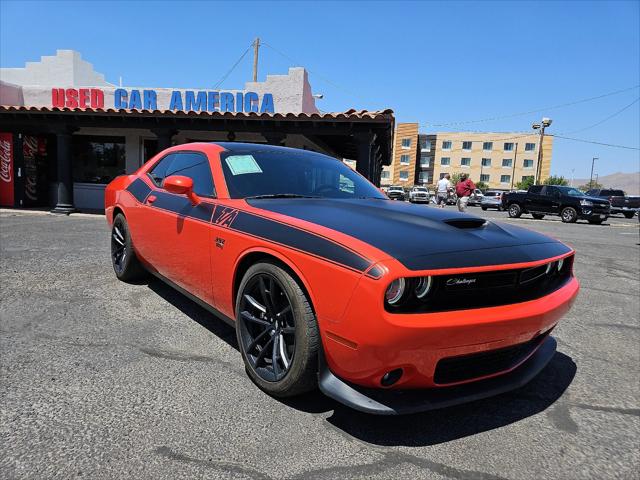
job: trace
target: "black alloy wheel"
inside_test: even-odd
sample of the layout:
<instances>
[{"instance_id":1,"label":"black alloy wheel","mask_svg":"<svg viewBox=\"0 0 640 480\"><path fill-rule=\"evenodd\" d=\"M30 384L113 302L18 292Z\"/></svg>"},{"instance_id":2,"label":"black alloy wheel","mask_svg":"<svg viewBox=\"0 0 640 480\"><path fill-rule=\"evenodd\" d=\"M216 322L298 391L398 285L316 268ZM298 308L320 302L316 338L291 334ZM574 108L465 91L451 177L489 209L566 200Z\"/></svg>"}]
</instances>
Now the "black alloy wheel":
<instances>
[{"instance_id":1,"label":"black alloy wheel","mask_svg":"<svg viewBox=\"0 0 640 480\"><path fill-rule=\"evenodd\" d=\"M315 315L304 291L285 267L276 262L265 261L254 265L247 271L240 285L236 302L236 329L238 342L247 372L253 381L261 388L274 396L285 397L299 394L317 387L317 350L321 348Z\"/></svg>"},{"instance_id":2,"label":"black alloy wheel","mask_svg":"<svg viewBox=\"0 0 640 480\"><path fill-rule=\"evenodd\" d=\"M288 372L294 358L296 345L295 340L295 322L289 298L277 279L268 274L264 273L254 276L246 286L240 301L241 336L244 352L252 367L260 377L267 381L274 382L281 380Z\"/></svg>"},{"instance_id":3,"label":"black alloy wheel","mask_svg":"<svg viewBox=\"0 0 640 480\"><path fill-rule=\"evenodd\" d=\"M137 281L145 277L147 272L141 264L136 256L126 219L123 214L117 214L114 219L111 232L111 257L113 268L117 278L122 281L129 282Z\"/></svg>"}]
</instances>

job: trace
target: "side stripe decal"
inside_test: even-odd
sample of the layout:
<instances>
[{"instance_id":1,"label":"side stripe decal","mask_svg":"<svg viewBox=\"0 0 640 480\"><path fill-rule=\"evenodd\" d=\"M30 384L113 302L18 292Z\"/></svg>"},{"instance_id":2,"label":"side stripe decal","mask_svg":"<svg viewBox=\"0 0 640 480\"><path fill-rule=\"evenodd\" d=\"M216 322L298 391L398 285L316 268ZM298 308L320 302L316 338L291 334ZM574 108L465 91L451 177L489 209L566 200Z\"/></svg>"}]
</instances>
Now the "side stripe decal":
<instances>
[{"instance_id":1,"label":"side stripe decal","mask_svg":"<svg viewBox=\"0 0 640 480\"><path fill-rule=\"evenodd\" d=\"M147 197L152 191L156 199L150 207L172 212L181 217L186 217L224 227L296 249L360 272L364 272L373 265L371 261L352 251L326 238L310 232L250 213L205 202L195 206L185 197L158 190L152 190L142 179L136 179L127 189L140 203L144 203Z\"/></svg>"}]
</instances>

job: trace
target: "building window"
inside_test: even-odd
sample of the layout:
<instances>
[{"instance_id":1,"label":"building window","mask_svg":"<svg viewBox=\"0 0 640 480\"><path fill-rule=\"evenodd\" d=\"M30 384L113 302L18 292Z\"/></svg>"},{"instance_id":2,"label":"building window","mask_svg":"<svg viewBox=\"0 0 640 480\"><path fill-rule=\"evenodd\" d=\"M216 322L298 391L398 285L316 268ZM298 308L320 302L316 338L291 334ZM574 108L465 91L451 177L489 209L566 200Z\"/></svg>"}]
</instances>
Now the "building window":
<instances>
[{"instance_id":1,"label":"building window","mask_svg":"<svg viewBox=\"0 0 640 480\"><path fill-rule=\"evenodd\" d=\"M399 177L400 181L407 181L409 178L409 172L407 171L403 171L399 172Z\"/></svg>"},{"instance_id":2,"label":"building window","mask_svg":"<svg viewBox=\"0 0 640 480\"><path fill-rule=\"evenodd\" d=\"M483 150L486 151L492 151L493 147L493 142L484 142L483 145Z\"/></svg>"},{"instance_id":3,"label":"building window","mask_svg":"<svg viewBox=\"0 0 640 480\"><path fill-rule=\"evenodd\" d=\"M472 148L472 142L470 141L463 141L462 145L462 149L466 151L470 151Z\"/></svg>"},{"instance_id":4,"label":"building window","mask_svg":"<svg viewBox=\"0 0 640 480\"><path fill-rule=\"evenodd\" d=\"M512 159L502 159L502 167L512 167L513 161Z\"/></svg>"},{"instance_id":5,"label":"building window","mask_svg":"<svg viewBox=\"0 0 640 480\"><path fill-rule=\"evenodd\" d=\"M525 151L535 151L536 145L535 143L526 143L525 146Z\"/></svg>"},{"instance_id":6,"label":"building window","mask_svg":"<svg viewBox=\"0 0 640 480\"><path fill-rule=\"evenodd\" d=\"M509 175L501 175L500 180L501 183L506 184L510 183L511 179L511 176Z\"/></svg>"},{"instance_id":7,"label":"building window","mask_svg":"<svg viewBox=\"0 0 640 480\"><path fill-rule=\"evenodd\" d=\"M514 143L504 143L504 151L513 151L514 145Z\"/></svg>"},{"instance_id":8,"label":"building window","mask_svg":"<svg viewBox=\"0 0 640 480\"><path fill-rule=\"evenodd\" d=\"M482 158L482 163L481 163L483 167L490 167L491 165L491 159L489 158Z\"/></svg>"},{"instance_id":9,"label":"building window","mask_svg":"<svg viewBox=\"0 0 640 480\"><path fill-rule=\"evenodd\" d=\"M431 150L431 141L426 139L427 138L423 138L420 142L421 144L421 150L426 152L430 152Z\"/></svg>"},{"instance_id":10,"label":"building window","mask_svg":"<svg viewBox=\"0 0 640 480\"><path fill-rule=\"evenodd\" d=\"M488 174L481 174L480 177L480 181L487 183L490 181L490 175Z\"/></svg>"},{"instance_id":11,"label":"building window","mask_svg":"<svg viewBox=\"0 0 640 480\"><path fill-rule=\"evenodd\" d=\"M429 172L420 172L419 175L419 182L425 184L427 184L431 182L431 173Z\"/></svg>"},{"instance_id":12,"label":"building window","mask_svg":"<svg viewBox=\"0 0 640 480\"><path fill-rule=\"evenodd\" d=\"M441 157L440 165L446 166L450 165L450 157Z\"/></svg>"},{"instance_id":13,"label":"building window","mask_svg":"<svg viewBox=\"0 0 640 480\"><path fill-rule=\"evenodd\" d=\"M452 142L450 141L443 141L442 144L442 149L445 150L451 150L452 146Z\"/></svg>"},{"instance_id":14,"label":"building window","mask_svg":"<svg viewBox=\"0 0 640 480\"><path fill-rule=\"evenodd\" d=\"M381 173L381 179L389 179L390 177L390 172L386 170L383 170Z\"/></svg>"},{"instance_id":15,"label":"building window","mask_svg":"<svg viewBox=\"0 0 640 480\"><path fill-rule=\"evenodd\" d=\"M535 162L531 159L525 159L523 163L523 167L526 168L533 168L533 162Z\"/></svg>"},{"instance_id":16,"label":"building window","mask_svg":"<svg viewBox=\"0 0 640 480\"><path fill-rule=\"evenodd\" d=\"M410 156L405 154L402 154L400 158L400 163L404 165L408 165L410 162Z\"/></svg>"},{"instance_id":17,"label":"building window","mask_svg":"<svg viewBox=\"0 0 640 480\"><path fill-rule=\"evenodd\" d=\"M411 147L411 139L409 138L404 138L401 140L401 144L402 148L407 149Z\"/></svg>"},{"instance_id":18,"label":"building window","mask_svg":"<svg viewBox=\"0 0 640 480\"><path fill-rule=\"evenodd\" d=\"M420 166L424 168L428 168L430 166L432 157L425 156L421 156L420 161Z\"/></svg>"},{"instance_id":19,"label":"building window","mask_svg":"<svg viewBox=\"0 0 640 480\"><path fill-rule=\"evenodd\" d=\"M466 157L462 157L461 160L460 165L464 167L469 167L471 164L471 158Z\"/></svg>"},{"instance_id":20,"label":"building window","mask_svg":"<svg viewBox=\"0 0 640 480\"><path fill-rule=\"evenodd\" d=\"M73 177L74 182L103 184L107 184L117 176L125 173L125 137L120 137L75 135L72 137Z\"/></svg>"}]
</instances>

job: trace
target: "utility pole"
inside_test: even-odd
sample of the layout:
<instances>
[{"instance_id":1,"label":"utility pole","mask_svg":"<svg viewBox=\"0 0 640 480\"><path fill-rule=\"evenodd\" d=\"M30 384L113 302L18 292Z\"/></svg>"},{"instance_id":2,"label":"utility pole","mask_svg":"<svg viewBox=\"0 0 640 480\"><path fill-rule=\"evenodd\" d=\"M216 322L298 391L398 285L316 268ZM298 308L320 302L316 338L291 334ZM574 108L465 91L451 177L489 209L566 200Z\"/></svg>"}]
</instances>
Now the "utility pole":
<instances>
[{"instance_id":1,"label":"utility pole","mask_svg":"<svg viewBox=\"0 0 640 480\"><path fill-rule=\"evenodd\" d=\"M517 161L518 143L519 142L516 142L513 163L512 167L511 184L511 189L512 191L514 187L515 173L515 169Z\"/></svg>"},{"instance_id":2,"label":"utility pole","mask_svg":"<svg viewBox=\"0 0 640 480\"><path fill-rule=\"evenodd\" d=\"M594 165L595 161L599 159L598 157L593 157L592 160L591 174L590 175L589 188L592 189L593 187L593 175Z\"/></svg>"},{"instance_id":3,"label":"utility pole","mask_svg":"<svg viewBox=\"0 0 640 480\"><path fill-rule=\"evenodd\" d=\"M538 156L536 168L536 173L534 179L534 184L540 183L541 170L543 155L542 151L545 131L545 128L551 125L553 119L547 118L543 118L541 122L532 124L532 129L540 129L540 136L538 152Z\"/></svg>"},{"instance_id":4,"label":"utility pole","mask_svg":"<svg viewBox=\"0 0 640 480\"><path fill-rule=\"evenodd\" d=\"M258 68L258 57L259 53L260 41L259 37L256 37L256 38L253 45L254 47L254 52L253 73L253 82L257 82Z\"/></svg>"}]
</instances>

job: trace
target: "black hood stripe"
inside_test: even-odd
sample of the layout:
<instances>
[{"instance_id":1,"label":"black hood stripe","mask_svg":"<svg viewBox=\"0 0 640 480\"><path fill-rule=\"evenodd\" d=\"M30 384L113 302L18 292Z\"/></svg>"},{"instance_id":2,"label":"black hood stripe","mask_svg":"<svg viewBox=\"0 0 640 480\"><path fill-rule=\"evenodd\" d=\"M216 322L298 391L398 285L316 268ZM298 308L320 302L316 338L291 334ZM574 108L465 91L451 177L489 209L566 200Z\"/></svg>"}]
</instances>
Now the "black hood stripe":
<instances>
[{"instance_id":1,"label":"black hood stripe","mask_svg":"<svg viewBox=\"0 0 640 480\"><path fill-rule=\"evenodd\" d=\"M148 186L146 182L138 178L127 187L127 191L128 191L135 197L138 202L143 203L148 195L152 189Z\"/></svg>"}]
</instances>

